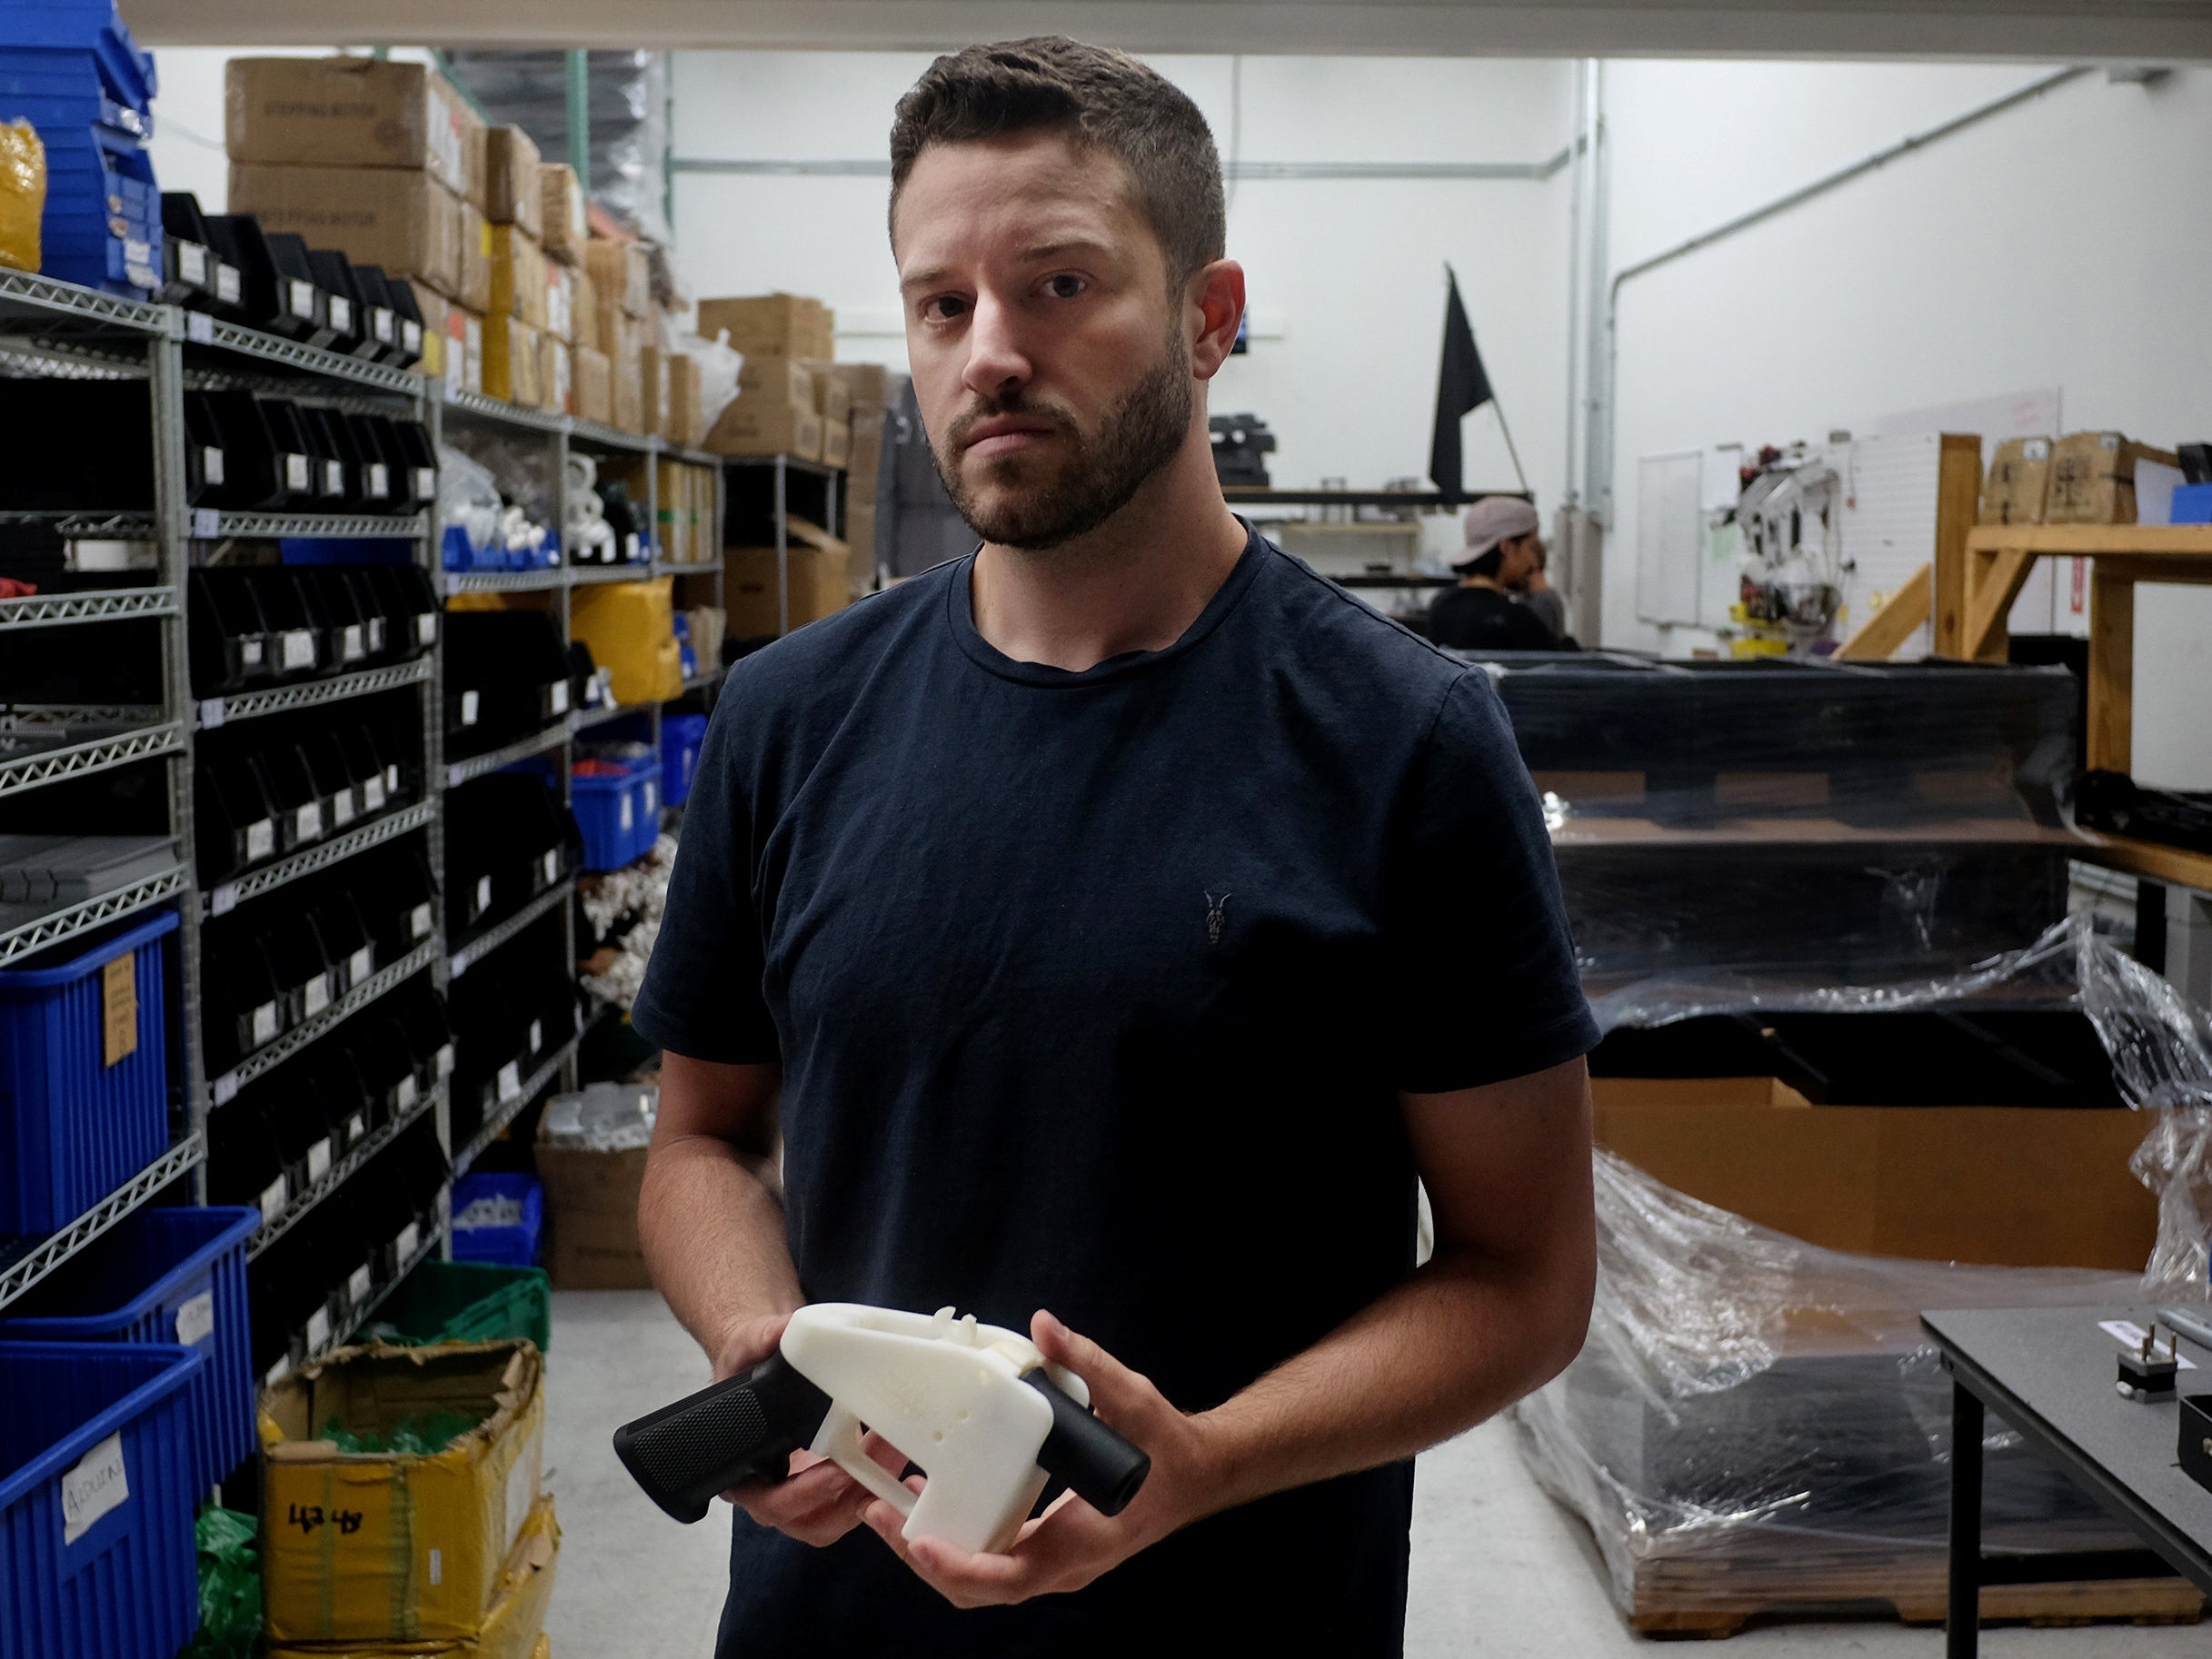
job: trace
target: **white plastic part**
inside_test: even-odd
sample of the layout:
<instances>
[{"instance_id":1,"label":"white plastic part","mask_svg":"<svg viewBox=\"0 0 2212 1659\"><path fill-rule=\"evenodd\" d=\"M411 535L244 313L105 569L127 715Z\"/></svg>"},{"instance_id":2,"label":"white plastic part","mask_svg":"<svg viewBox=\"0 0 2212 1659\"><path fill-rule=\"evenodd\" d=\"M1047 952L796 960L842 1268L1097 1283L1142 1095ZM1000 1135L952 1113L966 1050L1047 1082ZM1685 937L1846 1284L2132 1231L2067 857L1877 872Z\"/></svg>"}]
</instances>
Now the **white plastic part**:
<instances>
[{"instance_id":1,"label":"white plastic part","mask_svg":"<svg viewBox=\"0 0 2212 1659\"><path fill-rule=\"evenodd\" d=\"M781 1343L783 1357L832 1398L832 1406L812 1447L906 1515L903 1537L933 1536L969 1551L1001 1551L1011 1543L1047 1481L1036 1460L1052 1425L1052 1406L1021 1376L1041 1366L1053 1382L1080 1404L1089 1404L1088 1388L1076 1375L1047 1363L1029 1337L944 1307L932 1316L859 1305L825 1303L805 1306L793 1315ZM917 1496L863 1450L863 1430L877 1432L928 1477Z\"/></svg>"}]
</instances>

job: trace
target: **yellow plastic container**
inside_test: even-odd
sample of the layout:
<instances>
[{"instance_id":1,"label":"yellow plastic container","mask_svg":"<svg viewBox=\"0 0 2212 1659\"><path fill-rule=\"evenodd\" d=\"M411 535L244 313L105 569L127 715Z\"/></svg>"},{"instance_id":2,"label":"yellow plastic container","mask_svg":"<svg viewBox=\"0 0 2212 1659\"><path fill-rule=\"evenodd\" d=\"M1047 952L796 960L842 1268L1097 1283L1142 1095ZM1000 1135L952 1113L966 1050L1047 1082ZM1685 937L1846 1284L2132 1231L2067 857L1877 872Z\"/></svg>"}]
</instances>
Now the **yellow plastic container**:
<instances>
[{"instance_id":1,"label":"yellow plastic container","mask_svg":"<svg viewBox=\"0 0 2212 1659\"><path fill-rule=\"evenodd\" d=\"M621 704L640 704L668 700L683 694L681 653L673 627L673 578L663 577L642 581L607 583L579 587L572 592L571 637L589 645L595 665L611 670L614 698Z\"/></svg>"},{"instance_id":2,"label":"yellow plastic container","mask_svg":"<svg viewBox=\"0 0 2212 1659\"><path fill-rule=\"evenodd\" d=\"M35 128L25 121L0 124L0 266L32 273L39 272L41 262L40 229L47 185L44 146Z\"/></svg>"}]
</instances>

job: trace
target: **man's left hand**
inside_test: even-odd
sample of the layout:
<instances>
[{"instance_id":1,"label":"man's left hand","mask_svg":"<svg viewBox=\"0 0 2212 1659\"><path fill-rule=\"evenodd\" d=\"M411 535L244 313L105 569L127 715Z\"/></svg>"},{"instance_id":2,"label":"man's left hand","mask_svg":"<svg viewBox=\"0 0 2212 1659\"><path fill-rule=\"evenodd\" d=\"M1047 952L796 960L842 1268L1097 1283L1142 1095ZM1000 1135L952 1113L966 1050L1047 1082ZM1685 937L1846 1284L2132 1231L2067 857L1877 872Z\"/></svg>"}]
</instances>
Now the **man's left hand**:
<instances>
[{"instance_id":1,"label":"man's left hand","mask_svg":"<svg viewBox=\"0 0 2212 1659\"><path fill-rule=\"evenodd\" d=\"M1144 1376L1121 1364L1097 1344L1071 1331L1046 1311L1033 1317L1031 1336L1046 1358L1083 1378L1095 1413L1151 1456L1151 1472L1136 1498L1118 1516L1107 1517L1071 1492L1064 1492L1042 1515L1026 1522L1005 1553L975 1553L925 1535L908 1542L900 1535L905 1517L881 1498L868 1505L862 1517L921 1577L958 1607L1019 1603L1033 1596L1077 1590L1206 1512L1205 1495L1210 1488L1206 1441L1199 1419L1180 1411ZM924 1481L916 1475L907 1485L919 1492Z\"/></svg>"}]
</instances>

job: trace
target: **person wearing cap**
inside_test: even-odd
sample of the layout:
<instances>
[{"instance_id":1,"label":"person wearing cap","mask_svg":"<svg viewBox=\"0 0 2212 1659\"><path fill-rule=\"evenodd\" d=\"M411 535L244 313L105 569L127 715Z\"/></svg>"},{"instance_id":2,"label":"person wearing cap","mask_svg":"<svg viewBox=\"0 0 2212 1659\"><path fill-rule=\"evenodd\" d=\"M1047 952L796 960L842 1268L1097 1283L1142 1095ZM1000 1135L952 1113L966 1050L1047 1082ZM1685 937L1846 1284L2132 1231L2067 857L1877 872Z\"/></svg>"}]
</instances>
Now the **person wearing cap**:
<instances>
[{"instance_id":1,"label":"person wearing cap","mask_svg":"<svg viewBox=\"0 0 2212 1659\"><path fill-rule=\"evenodd\" d=\"M1474 502L1464 521L1466 548L1453 566L1460 583L1438 595L1430 608L1429 627L1431 641L1449 648L1481 651L1550 651L1560 643L1544 620L1512 593L1540 569L1542 549L1537 512L1531 503L1516 497L1491 496Z\"/></svg>"}]
</instances>

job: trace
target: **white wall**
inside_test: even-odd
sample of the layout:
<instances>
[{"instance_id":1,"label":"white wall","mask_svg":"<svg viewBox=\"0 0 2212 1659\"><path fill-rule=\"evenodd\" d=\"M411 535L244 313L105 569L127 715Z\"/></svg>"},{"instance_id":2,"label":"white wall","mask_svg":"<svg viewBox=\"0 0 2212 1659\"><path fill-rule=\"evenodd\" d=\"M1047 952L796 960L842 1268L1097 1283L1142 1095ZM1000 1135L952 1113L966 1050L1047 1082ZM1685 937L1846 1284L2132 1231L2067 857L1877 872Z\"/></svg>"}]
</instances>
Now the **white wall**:
<instances>
[{"instance_id":1,"label":"white wall","mask_svg":"<svg viewBox=\"0 0 2212 1659\"><path fill-rule=\"evenodd\" d=\"M2090 75L1625 285L1619 311L1618 408L1604 638L1610 644L1681 647L1634 618L1637 457L1714 442L1819 441L1831 427L1867 432L1882 414L2058 384L2067 429L2113 428L2162 445L2212 432L2212 315L2203 303L2212 228L2194 211L2212 137L2212 72L2183 71L2148 88ZM1619 270L1900 138L2041 77L2018 66L1631 63L1607 65L1613 269ZM2212 667L2212 591L2152 589L2138 607L2137 774L2148 782L2212 788L2212 725L2201 718Z\"/></svg>"},{"instance_id":2,"label":"white wall","mask_svg":"<svg viewBox=\"0 0 2212 1659\"><path fill-rule=\"evenodd\" d=\"M1259 413L1280 441L1270 470L1278 483L1311 485L1332 475L1362 488L1427 472L1447 260L1456 268L1486 365L1510 414L1524 466L1541 500L1556 500L1564 468L1567 193L1553 181L1239 181L1231 188L1229 252L1246 265L1256 341L1216 379L1212 409ZM1187 57L1156 61L1205 111L1225 158L1265 162L1539 162L1559 152L1569 134L1569 81L1565 65L1460 60ZM841 357L904 362L896 281L883 228L888 184L881 177L678 174L674 204L678 269L697 295L788 289L821 295L839 312ZM927 54L697 53L676 55L674 146L679 156L755 161L882 159L894 103L930 62ZM1483 409L1465 422L1467 482L1510 488L1514 474L1492 412ZM1450 520L1430 525L1438 545L1456 534Z\"/></svg>"}]
</instances>

